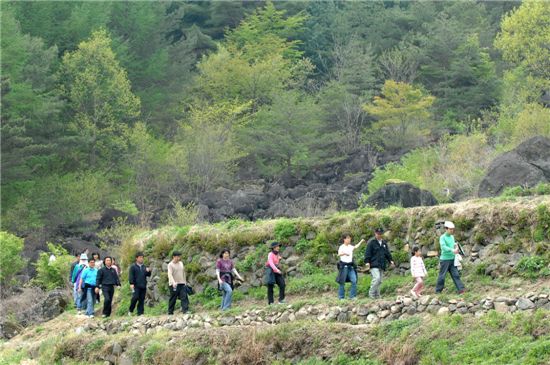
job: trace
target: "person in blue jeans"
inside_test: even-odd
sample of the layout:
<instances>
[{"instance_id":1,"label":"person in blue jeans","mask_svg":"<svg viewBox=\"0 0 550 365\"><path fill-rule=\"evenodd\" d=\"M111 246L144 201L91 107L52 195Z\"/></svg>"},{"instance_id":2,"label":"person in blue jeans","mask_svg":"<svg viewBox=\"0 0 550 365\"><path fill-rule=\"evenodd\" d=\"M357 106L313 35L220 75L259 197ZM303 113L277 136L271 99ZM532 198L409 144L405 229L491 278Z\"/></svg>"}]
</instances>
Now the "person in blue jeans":
<instances>
[{"instance_id":1,"label":"person in blue jeans","mask_svg":"<svg viewBox=\"0 0 550 365\"><path fill-rule=\"evenodd\" d=\"M80 288L80 284L81 278L83 272L88 266L88 258L86 253L80 254L80 263L74 267L71 279L74 284L74 290L76 293L76 308L80 316L82 310L86 305L86 297Z\"/></svg>"},{"instance_id":2,"label":"person in blue jeans","mask_svg":"<svg viewBox=\"0 0 550 365\"><path fill-rule=\"evenodd\" d=\"M82 273L79 286L79 291L85 293L86 301L87 305L86 314L88 317L93 318L94 316L94 307L96 295L95 291L98 271L95 267L95 261L93 258L88 261L88 266Z\"/></svg>"},{"instance_id":3,"label":"person in blue jeans","mask_svg":"<svg viewBox=\"0 0 550 365\"><path fill-rule=\"evenodd\" d=\"M345 282L351 282L351 289L348 297L353 300L356 296L357 288L357 277L356 266L353 260L353 251L360 247L364 240L362 240L356 245L351 245L352 236L346 233L341 236L341 244L338 250L338 255L340 259L338 265L339 273L336 281L339 283L339 292L338 294L340 300L345 298Z\"/></svg>"},{"instance_id":4,"label":"person in blue jeans","mask_svg":"<svg viewBox=\"0 0 550 365\"><path fill-rule=\"evenodd\" d=\"M232 294L234 286L234 281L235 275L239 280L244 281L244 280L237 271L234 265L233 260L230 259L230 251L227 249L223 249L219 256L219 258L216 263L216 273L218 280L219 288L222 292L222 297L221 310L226 310L231 307L232 299Z\"/></svg>"}]
</instances>

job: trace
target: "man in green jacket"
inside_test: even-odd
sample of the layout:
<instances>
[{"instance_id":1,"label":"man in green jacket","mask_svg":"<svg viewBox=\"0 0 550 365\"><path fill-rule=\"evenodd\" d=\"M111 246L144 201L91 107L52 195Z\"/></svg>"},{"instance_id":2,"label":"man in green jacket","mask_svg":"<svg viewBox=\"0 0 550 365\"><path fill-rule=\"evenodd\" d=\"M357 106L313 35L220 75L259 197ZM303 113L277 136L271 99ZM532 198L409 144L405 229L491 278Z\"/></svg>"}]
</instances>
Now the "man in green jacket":
<instances>
[{"instance_id":1,"label":"man in green jacket","mask_svg":"<svg viewBox=\"0 0 550 365\"><path fill-rule=\"evenodd\" d=\"M464 293L464 285L461 281L458 269L454 265L455 256L458 252L458 248L456 245L453 234L455 227L453 223L449 221L444 222L445 232L440 238L440 246L441 250L440 261L440 269L435 291L437 293L441 293L444 287L447 272L449 272L459 294Z\"/></svg>"}]
</instances>

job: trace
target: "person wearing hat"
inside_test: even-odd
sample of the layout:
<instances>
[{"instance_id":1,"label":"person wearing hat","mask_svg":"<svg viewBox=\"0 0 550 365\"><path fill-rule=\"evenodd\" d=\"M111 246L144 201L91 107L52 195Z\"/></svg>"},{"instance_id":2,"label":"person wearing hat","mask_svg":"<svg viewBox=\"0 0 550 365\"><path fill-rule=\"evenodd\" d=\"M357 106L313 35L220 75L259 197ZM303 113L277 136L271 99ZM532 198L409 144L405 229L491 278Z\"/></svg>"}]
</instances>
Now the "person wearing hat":
<instances>
[{"instance_id":1,"label":"person wearing hat","mask_svg":"<svg viewBox=\"0 0 550 365\"><path fill-rule=\"evenodd\" d=\"M383 238L384 229L380 228L376 228L374 234L376 235L368 241L364 259L367 269L370 269L372 279L369 291L369 297L374 299L380 297L380 288L383 277L383 273L386 268L386 261L390 262L391 266L395 265L387 243Z\"/></svg>"},{"instance_id":2,"label":"person wearing hat","mask_svg":"<svg viewBox=\"0 0 550 365\"><path fill-rule=\"evenodd\" d=\"M74 285L73 286L73 302L76 308L76 306L78 293L77 287L73 279L74 268L80 263L80 254L76 253L73 261L71 264L69 274L69 282Z\"/></svg>"},{"instance_id":3,"label":"person wearing hat","mask_svg":"<svg viewBox=\"0 0 550 365\"><path fill-rule=\"evenodd\" d=\"M445 233L441 235L440 240L441 255L440 256L440 268L435 291L437 294L442 292L445 282L447 272L449 272L459 294L464 293L464 285L460 279L460 275L455 263L455 256L459 251L453 235L455 227L453 223L449 221L444 222Z\"/></svg>"},{"instance_id":4,"label":"person wearing hat","mask_svg":"<svg viewBox=\"0 0 550 365\"><path fill-rule=\"evenodd\" d=\"M221 310L223 311L228 309L231 307L232 299L232 295L234 287L234 278L237 277L241 281L245 281L240 275L235 267L233 260L230 259L231 255L229 249L223 249L220 254L219 258L216 262L216 274L218 281L218 287L222 292L222 297Z\"/></svg>"},{"instance_id":5,"label":"person wearing hat","mask_svg":"<svg viewBox=\"0 0 550 365\"><path fill-rule=\"evenodd\" d=\"M129 315L132 315L137 303L137 315L139 316L144 314L144 304L146 295L147 281L147 277L151 276L151 269L144 265L144 256L142 252L139 252L135 254L136 262L129 267L129 281L132 292L132 296L129 309Z\"/></svg>"},{"instance_id":6,"label":"person wearing hat","mask_svg":"<svg viewBox=\"0 0 550 365\"><path fill-rule=\"evenodd\" d=\"M168 306L168 315L173 315L175 306L178 297L180 301L182 312L187 313L189 309L189 304L188 295L185 287L186 285L186 275L184 266L181 260L181 253L175 250L172 255L172 259L168 266L168 276L170 295Z\"/></svg>"},{"instance_id":7,"label":"person wearing hat","mask_svg":"<svg viewBox=\"0 0 550 365\"><path fill-rule=\"evenodd\" d=\"M279 304L284 304L285 294L285 283L284 278L282 272L278 266L282 256L279 255L280 247L280 243L276 242L271 242L271 251L268 256L268 259L265 265L266 269L266 282L268 290L268 303L269 305L274 303L274 286L276 283L279 288Z\"/></svg>"},{"instance_id":8,"label":"person wearing hat","mask_svg":"<svg viewBox=\"0 0 550 365\"><path fill-rule=\"evenodd\" d=\"M83 272L88 266L88 258L86 253L81 253L79 264L75 265L72 275L72 281L74 285L74 289L76 292L76 308L80 316L82 310L86 307L86 294L79 290L80 279Z\"/></svg>"}]
</instances>

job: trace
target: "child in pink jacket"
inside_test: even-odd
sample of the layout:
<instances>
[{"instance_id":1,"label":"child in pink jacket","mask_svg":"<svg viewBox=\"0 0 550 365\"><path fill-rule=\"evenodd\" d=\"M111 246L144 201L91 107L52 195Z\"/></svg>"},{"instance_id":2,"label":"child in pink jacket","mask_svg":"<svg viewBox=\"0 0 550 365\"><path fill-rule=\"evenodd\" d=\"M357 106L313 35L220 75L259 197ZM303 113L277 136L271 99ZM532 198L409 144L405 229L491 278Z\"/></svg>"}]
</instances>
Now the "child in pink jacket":
<instances>
[{"instance_id":1,"label":"child in pink jacket","mask_svg":"<svg viewBox=\"0 0 550 365\"><path fill-rule=\"evenodd\" d=\"M413 288L410 292L413 298L417 298L421 295L421 291L422 291L424 287L423 278L428 275L423 261L421 252L419 247L414 247L412 251L412 256L410 262L411 274L414 278L415 284Z\"/></svg>"}]
</instances>

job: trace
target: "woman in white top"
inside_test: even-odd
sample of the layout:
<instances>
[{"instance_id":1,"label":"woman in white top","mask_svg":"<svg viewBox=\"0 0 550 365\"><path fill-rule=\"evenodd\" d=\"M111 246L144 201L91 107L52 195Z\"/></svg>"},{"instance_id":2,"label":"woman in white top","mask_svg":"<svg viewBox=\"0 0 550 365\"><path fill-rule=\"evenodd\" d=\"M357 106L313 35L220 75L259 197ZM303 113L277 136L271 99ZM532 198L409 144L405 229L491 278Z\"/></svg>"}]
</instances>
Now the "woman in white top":
<instances>
[{"instance_id":1,"label":"woman in white top","mask_svg":"<svg viewBox=\"0 0 550 365\"><path fill-rule=\"evenodd\" d=\"M350 234L346 233L342 235L340 242L341 242L338 251L338 255L340 259L338 265L339 273L336 281L340 284L338 293L340 300L345 298L345 282L351 282L351 289L348 297L353 300L356 296L357 286L357 276L356 267L353 261L353 251L360 247L364 240L362 240L356 245L351 245L352 238Z\"/></svg>"}]
</instances>

